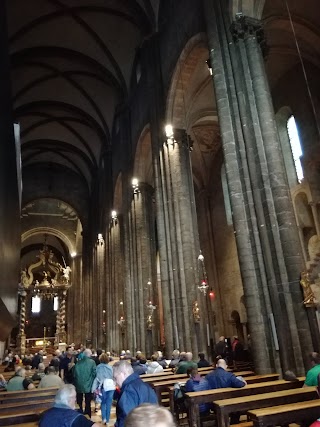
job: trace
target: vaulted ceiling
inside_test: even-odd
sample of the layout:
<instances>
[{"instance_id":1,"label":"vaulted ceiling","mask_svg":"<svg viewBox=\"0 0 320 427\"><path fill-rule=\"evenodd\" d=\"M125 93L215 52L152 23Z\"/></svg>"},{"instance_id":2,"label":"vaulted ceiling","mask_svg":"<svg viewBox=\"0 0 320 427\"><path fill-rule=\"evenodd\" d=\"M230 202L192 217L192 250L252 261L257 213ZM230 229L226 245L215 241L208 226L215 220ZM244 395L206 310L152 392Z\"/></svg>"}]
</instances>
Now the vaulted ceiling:
<instances>
[{"instance_id":1,"label":"vaulted ceiling","mask_svg":"<svg viewBox=\"0 0 320 427\"><path fill-rule=\"evenodd\" d=\"M8 30L12 72L12 90L15 121L20 123L23 175L24 179L38 170L40 177L48 170L59 174L59 179L68 182L71 176L76 177L84 188L84 194L90 194L102 155L110 147L115 114L127 100L137 50L145 38L151 34L157 26L158 0L7 0ZM29 203L29 229L35 228L38 215L32 216L32 207ZM60 199L54 192L48 191L47 197ZM24 191L29 191L30 185L26 184ZM30 203L28 196L24 194L25 199ZM33 224L30 218L35 218Z\"/></svg>"}]
</instances>

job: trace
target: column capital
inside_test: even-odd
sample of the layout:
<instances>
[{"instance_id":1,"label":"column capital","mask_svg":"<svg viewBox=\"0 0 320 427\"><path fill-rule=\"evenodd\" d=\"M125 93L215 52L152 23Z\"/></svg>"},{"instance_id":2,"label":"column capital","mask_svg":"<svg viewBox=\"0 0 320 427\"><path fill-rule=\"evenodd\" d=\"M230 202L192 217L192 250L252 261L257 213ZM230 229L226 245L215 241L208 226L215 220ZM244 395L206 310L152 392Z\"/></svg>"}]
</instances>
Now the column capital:
<instances>
[{"instance_id":1,"label":"column capital","mask_svg":"<svg viewBox=\"0 0 320 427\"><path fill-rule=\"evenodd\" d=\"M188 134L185 129L173 128L172 131L172 135L167 135L166 143L169 144L173 145L177 143L183 147L188 148L190 152L191 151L193 150L193 142L191 138Z\"/></svg>"},{"instance_id":2,"label":"column capital","mask_svg":"<svg viewBox=\"0 0 320 427\"><path fill-rule=\"evenodd\" d=\"M240 40L244 40L251 37L255 37L258 43L261 47L265 45L265 37L263 27L261 21L257 19L246 16L241 15L236 17L235 21L231 25L230 30L233 37L234 42L238 42Z\"/></svg>"}]
</instances>

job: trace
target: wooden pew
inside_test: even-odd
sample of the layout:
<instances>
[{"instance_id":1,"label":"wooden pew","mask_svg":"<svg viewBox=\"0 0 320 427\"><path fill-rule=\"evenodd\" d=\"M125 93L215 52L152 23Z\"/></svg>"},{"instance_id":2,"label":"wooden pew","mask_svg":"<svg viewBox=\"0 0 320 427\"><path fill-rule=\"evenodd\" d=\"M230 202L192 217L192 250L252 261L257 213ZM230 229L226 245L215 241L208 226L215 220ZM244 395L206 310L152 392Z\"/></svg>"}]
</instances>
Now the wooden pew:
<instances>
[{"instance_id":1,"label":"wooden pew","mask_svg":"<svg viewBox=\"0 0 320 427\"><path fill-rule=\"evenodd\" d=\"M19 424L24 426L31 422L38 422L42 413L46 408L42 408L35 410L34 409L6 411L5 413L1 413L0 418L0 426L11 426L14 424ZM49 405L47 409L50 407Z\"/></svg>"},{"instance_id":2,"label":"wooden pew","mask_svg":"<svg viewBox=\"0 0 320 427\"><path fill-rule=\"evenodd\" d=\"M246 381L248 385L251 384L256 384L261 382L274 381L278 380L279 378L279 374L268 374L264 375L261 375L249 376L245 378L245 382Z\"/></svg>"},{"instance_id":3,"label":"wooden pew","mask_svg":"<svg viewBox=\"0 0 320 427\"><path fill-rule=\"evenodd\" d=\"M6 392L0 393L0 411L1 413L2 404L7 403L11 403L23 401L31 401L35 399L40 400L50 398L54 398L58 389L54 387L53 388L35 389L30 390L16 391Z\"/></svg>"},{"instance_id":4,"label":"wooden pew","mask_svg":"<svg viewBox=\"0 0 320 427\"><path fill-rule=\"evenodd\" d=\"M307 387L309 388L294 389L261 394L257 394L250 396L244 396L236 398L220 400L215 400L213 404L217 420L218 427L230 427L230 422L229 418L231 413L235 412L239 412L243 413L253 409L269 407L270 406L280 405L318 399L318 395L315 387Z\"/></svg>"},{"instance_id":5,"label":"wooden pew","mask_svg":"<svg viewBox=\"0 0 320 427\"><path fill-rule=\"evenodd\" d=\"M188 409L189 427L199 426L199 414L198 405L201 403L205 403L212 402L217 400L233 398L244 396L249 396L255 394L267 393L298 388L301 388L305 380L305 377L299 377L297 381L292 382L283 380L270 381L256 384L249 384L242 388L224 388L198 392L186 393L186 401Z\"/></svg>"},{"instance_id":6,"label":"wooden pew","mask_svg":"<svg viewBox=\"0 0 320 427\"><path fill-rule=\"evenodd\" d=\"M48 399L39 400L36 398L31 400L25 400L25 399L18 402L10 403L12 402L1 404L0 411L0 419L3 414L4 414L11 411L15 412L26 409L31 409L35 410L42 409L46 409L53 406L54 398L54 396L50 396L46 398Z\"/></svg>"},{"instance_id":7,"label":"wooden pew","mask_svg":"<svg viewBox=\"0 0 320 427\"><path fill-rule=\"evenodd\" d=\"M170 386L172 386L178 382L185 382L190 378L184 374L180 374L185 376L181 379L184 381L178 381L172 376L162 380L164 381L159 381L149 382L155 391L157 395L159 403L160 405L162 402L162 393L168 393L169 397L170 407L172 410L173 406L173 394ZM278 379L279 375L277 374L273 374L265 376L249 376L249 383L261 382L265 382L267 380L274 380ZM250 371L239 372L243 377L247 374L252 372ZM247 381L247 377L245 378Z\"/></svg>"},{"instance_id":8,"label":"wooden pew","mask_svg":"<svg viewBox=\"0 0 320 427\"><path fill-rule=\"evenodd\" d=\"M252 419L254 427L271 426L294 423L305 423L309 425L314 421L320 417L320 403L318 399L310 401L295 403L278 406L266 407L268 408L252 410L248 412L248 416Z\"/></svg>"}]
</instances>

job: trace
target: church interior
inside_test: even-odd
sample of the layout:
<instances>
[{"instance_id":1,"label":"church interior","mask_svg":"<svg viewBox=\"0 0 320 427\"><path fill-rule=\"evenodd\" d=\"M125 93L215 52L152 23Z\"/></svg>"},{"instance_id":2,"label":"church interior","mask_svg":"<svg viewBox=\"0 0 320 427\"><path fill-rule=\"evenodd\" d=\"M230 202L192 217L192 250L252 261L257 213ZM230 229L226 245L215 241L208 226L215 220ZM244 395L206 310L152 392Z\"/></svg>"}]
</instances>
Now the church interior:
<instances>
[{"instance_id":1,"label":"church interior","mask_svg":"<svg viewBox=\"0 0 320 427\"><path fill-rule=\"evenodd\" d=\"M22 354L45 344L57 348L64 342L115 352L141 350L149 356L159 349L170 359L173 349L210 355L220 336L237 337L249 351L258 374L291 370L305 376L308 352L320 350L320 204L320 16L317 1L275 0L12 0L0 2L0 109L0 210L1 255L0 260L0 353L10 346Z\"/></svg>"}]
</instances>

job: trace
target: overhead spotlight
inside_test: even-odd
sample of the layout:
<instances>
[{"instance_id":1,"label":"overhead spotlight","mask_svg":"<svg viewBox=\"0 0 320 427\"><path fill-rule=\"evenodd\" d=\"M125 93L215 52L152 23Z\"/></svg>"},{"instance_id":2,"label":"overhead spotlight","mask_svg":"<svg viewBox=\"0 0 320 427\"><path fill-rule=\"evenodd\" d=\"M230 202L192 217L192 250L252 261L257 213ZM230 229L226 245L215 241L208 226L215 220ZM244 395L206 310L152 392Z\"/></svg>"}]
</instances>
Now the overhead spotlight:
<instances>
[{"instance_id":1,"label":"overhead spotlight","mask_svg":"<svg viewBox=\"0 0 320 427\"><path fill-rule=\"evenodd\" d=\"M102 233L99 233L98 236L97 240L98 244L103 245L104 241Z\"/></svg>"},{"instance_id":2,"label":"overhead spotlight","mask_svg":"<svg viewBox=\"0 0 320 427\"><path fill-rule=\"evenodd\" d=\"M170 124L169 124L165 126L165 131L167 138L173 138L174 134L173 133L173 126Z\"/></svg>"},{"instance_id":3,"label":"overhead spotlight","mask_svg":"<svg viewBox=\"0 0 320 427\"><path fill-rule=\"evenodd\" d=\"M139 182L137 178L133 178L132 181L132 185L134 192L134 193L138 193L139 191Z\"/></svg>"},{"instance_id":4,"label":"overhead spotlight","mask_svg":"<svg viewBox=\"0 0 320 427\"><path fill-rule=\"evenodd\" d=\"M210 56L206 62L210 75L214 74L213 73L213 71Z\"/></svg>"}]
</instances>

